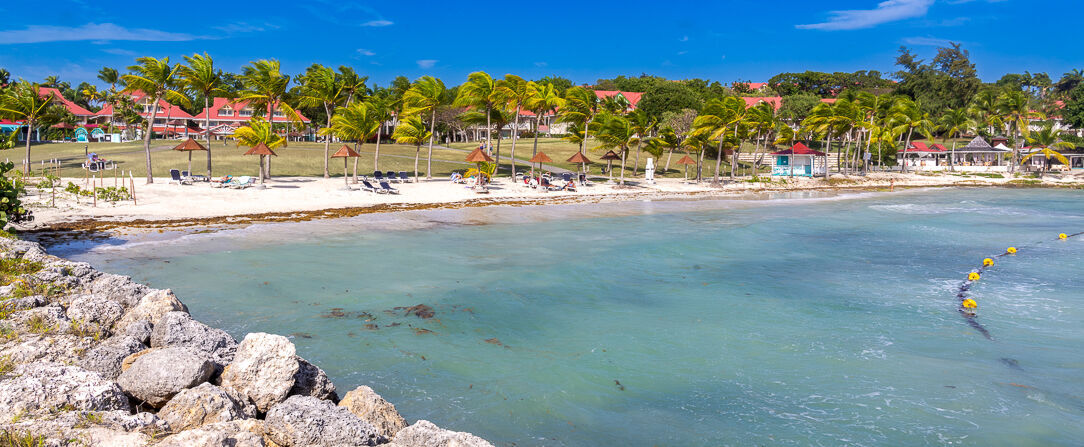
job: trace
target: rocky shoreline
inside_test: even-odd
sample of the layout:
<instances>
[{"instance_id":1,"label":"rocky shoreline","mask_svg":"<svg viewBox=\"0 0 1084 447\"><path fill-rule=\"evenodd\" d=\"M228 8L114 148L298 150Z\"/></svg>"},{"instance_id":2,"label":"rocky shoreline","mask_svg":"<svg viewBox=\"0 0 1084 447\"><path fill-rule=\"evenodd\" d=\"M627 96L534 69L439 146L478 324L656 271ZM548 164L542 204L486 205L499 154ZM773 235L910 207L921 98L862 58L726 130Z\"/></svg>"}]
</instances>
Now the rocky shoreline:
<instances>
[{"instance_id":1,"label":"rocky shoreline","mask_svg":"<svg viewBox=\"0 0 1084 447\"><path fill-rule=\"evenodd\" d=\"M364 385L339 396L339 391L320 368L297 355L293 343L281 335L250 333L239 343L226 332L194 320L183 303L169 290L152 289L123 276L96 271L89 265L51 256L37 243L4 238L0 240L0 426L0 445L97 446L285 446L491 447L491 443L468 433L445 430L423 419L409 425L391 404Z\"/></svg>"}]
</instances>

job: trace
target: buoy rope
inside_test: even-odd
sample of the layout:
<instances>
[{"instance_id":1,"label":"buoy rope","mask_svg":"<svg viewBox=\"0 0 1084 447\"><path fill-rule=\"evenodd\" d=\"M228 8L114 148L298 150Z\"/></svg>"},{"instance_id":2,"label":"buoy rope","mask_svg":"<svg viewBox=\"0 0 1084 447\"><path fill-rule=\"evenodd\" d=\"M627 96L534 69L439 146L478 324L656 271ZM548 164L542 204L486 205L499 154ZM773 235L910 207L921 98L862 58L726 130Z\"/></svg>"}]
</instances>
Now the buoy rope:
<instances>
[{"instance_id":1,"label":"buoy rope","mask_svg":"<svg viewBox=\"0 0 1084 447\"><path fill-rule=\"evenodd\" d=\"M999 259L1006 256L1015 255L1019 250L1015 247L1008 247L1004 253L995 255L990 258L984 258L980 266L968 273L967 279L961 283L957 291L956 297L959 302L957 309L960 314L964 317L968 324L979 332L987 339L992 340L992 337L987 329L980 323L976 320L977 316L975 310L977 307L977 301L969 296L969 294L972 284L980 280L986 269L997 265L992 259ZM1063 233L1059 234L1057 240L1062 241L1082 235L1084 235L1084 231L1071 234L1067 234ZM1033 247L1042 244L1046 240L1025 246L1020 246L1023 248Z\"/></svg>"}]
</instances>

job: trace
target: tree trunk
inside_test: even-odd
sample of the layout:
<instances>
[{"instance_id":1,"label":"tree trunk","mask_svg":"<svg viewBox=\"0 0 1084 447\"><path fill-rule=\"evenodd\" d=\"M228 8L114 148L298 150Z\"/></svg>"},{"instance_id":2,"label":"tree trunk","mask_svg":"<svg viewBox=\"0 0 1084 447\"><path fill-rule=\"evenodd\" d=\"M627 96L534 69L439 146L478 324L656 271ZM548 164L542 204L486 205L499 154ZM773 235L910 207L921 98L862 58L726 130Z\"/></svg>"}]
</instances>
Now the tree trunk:
<instances>
[{"instance_id":1,"label":"tree trunk","mask_svg":"<svg viewBox=\"0 0 1084 447\"><path fill-rule=\"evenodd\" d=\"M427 180L432 179L432 154L433 142L435 135L435 113L436 107L435 105L431 113L430 136L428 145L427 166Z\"/></svg>"},{"instance_id":2,"label":"tree trunk","mask_svg":"<svg viewBox=\"0 0 1084 447\"><path fill-rule=\"evenodd\" d=\"M419 183L419 166L420 150L421 144L416 144L416 154L414 166L415 176L415 183Z\"/></svg>"},{"instance_id":3,"label":"tree trunk","mask_svg":"<svg viewBox=\"0 0 1084 447\"><path fill-rule=\"evenodd\" d=\"M627 155L628 151L626 147L622 147L621 162L621 173L620 180L619 184L623 186L625 183L625 171Z\"/></svg>"},{"instance_id":4,"label":"tree trunk","mask_svg":"<svg viewBox=\"0 0 1084 447\"><path fill-rule=\"evenodd\" d=\"M829 129L826 140L826 146L824 149L824 155L823 159L824 161L823 166L825 171L822 177L826 179L828 178L827 158L830 151L831 143L831 130ZM813 168L815 168L815 162L814 160L814 164ZM815 160L815 156L812 158ZM814 173L810 175L815 175Z\"/></svg>"},{"instance_id":5,"label":"tree trunk","mask_svg":"<svg viewBox=\"0 0 1084 447\"><path fill-rule=\"evenodd\" d=\"M638 163L639 165L640 154L642 147L642 139L639 139L637 145L637 153L635 161L634 170L633 175L636 176L638 171L637 172Z\"/></svg>"},{"instance_id":6,"label":"tree trunk","mask_svg":"<svg viewBox=\"0 0 1084 447\"><path fill-rule=\"evenodd\" d=\"M955 171L955 150L957 143L954 138L954 140L950 154L949 164L950 170L951 171Z\"/></svg>"},{"instance_id":7,"label":"tree trunk","mask_svg":"<svg viewBox=\"0 0 1084 447\"><path fill-rule=\"evenodd\" d=\"M725 137L725 129L724 132L720 135L717 152L717 157L714 175L713 176L713 184L717 185L720 183L719 176L719 172L721 169L721 161L724 156L723 145Z\"/></svg>"},{"instance_id":8,"label":"tree trunk","mask_svg":"<svg viewBox=\"0 0 1084 447\"><path fill-rule=\"evenodd\" d=\"M354 157L353 174L353 183L358 184L358 177L357 173L360 156L358 157ZM359 149L359 145L356 140L354 143L354 149L356 153ZM344 170L344 177L346 174ZM365 142L362 142L362 146L363 144Z\"/></svg>"},{"instance_id":9,"label":"tree trunk","mask_svg":"<svg viewBox=\"0 0 1084 447\"><path fill-rule=\"evenodd\" d=\"M515 160L514 158L518 132L519 115L521 110L521 106L517 105L516 110L516 115L514 119L514 125L511 136L512 140L512 144L510 156L511 174L513 181L515 181L516 173L515 168Z\"/></svg>"},{"instance_id":10,"label":"tree trunk","mask_svg":"<svg viewBox=\"0 0 1084 447\"><path fill-rule=\"evenodd\" d=\"M324 167L324 178L326 179L330 178L329 169L329 149L331 134L325 136L325 140ZM330 130L331 111L328 104L325 101L324 105L326 113L326 120L327 126ZM344 170L344 176L346 175Z\"/></svg>"},{"instance_id":11,"label":"tree trunk","mask_svg":"<svg viewBox=\"0 0 1084 447\"><path fill-rule=\"evenodd\" d=\"M666 163L663 171L664 173L668 172L674 149L675 148L671 147L668 152L668 155Z\"/></svg>"},{"instance_id":12,"label":"tree trunk","mask_svg":"<svg viewBox=\"0 0 1084 447\"><path fill-rule=\"evenodd\" d=\"M533 143L532 158L537 154L537 146L539 135L539 131L542 112L539 112L536 116L535 130L534 135Z\"/></svg>"},{"instance_id":13,"label":"tree trunk","mask_svg":"<svg viewBox=\"0 0 1084 447\"><path fill-rule=\"evenodd\" d=\"M31 163L30 159L31 153L31 134L36 123L35 120L27 120L27 127L26 140L25 153L26 153L25 157L24 176L30 173L31 169L30 165Z\"/></svg>"},{"instance_id":14,"label":"tree trunk","mask_svg":"<svg viewBox=\"0 0 1084 447\"><path fill-rule=\"evenodd\" d=\"M493 149L492 144L492 134L491 111L491 106L487 102L485 111L487 120L486 133L486 152L491 153ZM496 172L493 173L496 174Z\"/></svg>"},{"instance_id":15,"label":"tree trunk","mask_svg":"<svg viewBox=\"0 0 1084 447\"><path fill-rule=\"evenodd\" d=\"M376 146L374 156L374 171L379 169L378 165L379 159L381 138L382 134L383 126L382 122L378 127Z\"/></svg>"},{"instance_id":16,"label":"tree trunk","mask_svg":"<svg viewBox=\"0 0 1084 447\"><path fill-rule=\"evenodd\" d=\"M205 133L207 145L207 175L209 180L212 176L211 142L210 119L210 111L209 107L210 103L210 98L205 94Z\"/></svg>"},{"instance_id":17,"label":"tree trunk","mask_svg":"<svg viewBox=\"0 0 1084 447\"><path fill-rule=\"evenodd\" d=\"M908 132L908 135L902 152L903 156L902 169L902 173L907 173L907 169L906 156L908 148L910 145L913 132L913 127L911 127Z\"/></svg>"},{"instance_id":18,"label":"tree trunk","mask_svg":"<svg viewBox=\"0 0 1084 447\"><path fill-rule=\"evenodd\" d=\"M153 100L152 110L147 129L145 132L144 139L145 161L146 167L147 183L149 184L153 183L152 168L150 146L150 141L153 130L154 122L157 116L159 96L155 96ZM28 161L29 159L29 144L28 142L27 151Z\"/></svg>"}]
</instances>

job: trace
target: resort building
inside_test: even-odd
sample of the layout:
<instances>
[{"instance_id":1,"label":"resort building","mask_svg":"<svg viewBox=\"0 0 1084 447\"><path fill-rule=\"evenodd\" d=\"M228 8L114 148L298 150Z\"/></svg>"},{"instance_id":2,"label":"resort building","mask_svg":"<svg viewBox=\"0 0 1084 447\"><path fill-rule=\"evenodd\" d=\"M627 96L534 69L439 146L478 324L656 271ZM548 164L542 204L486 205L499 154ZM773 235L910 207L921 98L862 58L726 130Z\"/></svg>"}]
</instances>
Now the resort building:
<instances>
[{"instance_id":1,"label":"resort building","mask_svg":"<svg viewBox=\"0 0 1084 447\"><path fill-rule=\"evenodd\" d=\"M193 118L197 126L204 126L209 113L210 119L210 131L214 137L223 138L233 134L236 129L246 124L256 116L256 109L251 106L249 101L232 101L226 98L215 98L211 106L199 113ZM294 111L295 119L291 120L281 108L273 113L271 122L277 124L301 123L296 125L296 129L307 127L312 121L304 116L300 112ZM263 113L261 117L266 119L267 115ZM198 129L197 133L202 134L202 129Z\"/></svg>"},{"instance_id":2,"label":"resort building","mask_svg":"<svg viewBox=\"0 0 1084 447\"><path fill-rule=\"evenodd\" d=\"M178 106L172 104L160 98L156 104L151 97L140 91L134 91L129 93L122 93L129 96L135 105L136 112L145 119L149 119L157 107L157 114L153 124L153 132L161 135L172 136L184 135L199 131L188 127L188 123L193 117ZM95 120L100 124L108 124L115 112L112 104L106 104L96 115ZM138 133L139 129L129 129L126 123L114 120L114 126L123 130L130 130L133 134Z\"/></svg>"},{"instance_id":3,"label":"resort building","mask_svg":"<svg viewBox=\"0 0 1084 447\"><path fill-rule=\"evenodd\" d=\"M640 92L609 91L604 90L595 90L595 95L601 101L613 99L627 103L624 114L635 110L644 93ZM540 133L548 136L568 134L568 125L564 123L557 123L557 114L549 111L542 119L537 130ZM535 130L536 114L528 110L521 110L520 117L519 133ZM503 137L509 137L514 124L510 123L500 130Z\"/></svg>"},{"instance_id":4,"label":"resort building","mask_svg":"<svg viewBox=\"0 0 1084 447\"><path fill-rule=\"evenodd\" d=\"M945 149L943 145L939 144L928 145L927 143L917 141L911 143L906 152L901 151L897 154L899 159L909 167L921 169L937 169L948 165L948 161L949 151Z\"/></svg>"},{"instance_id":5,"label":"resort building","mask_svg":"<svg viewBox=\"0 0 1084 447\"><path fill-rule=\"evenodd\" d=\"M66 99L58 89L47 87L39 87L39 95L42 97L51 97L51 103L62 105L76 118L75 126L82 126L87 125L89 120L93 118L96 114L77 104L70 100Z\"/></svg>"},{"instance_id":6,"label":"resort building","mask_svg":"<svg viewBox=\"0 0 1084 447\"><path fill-rule=\"evenodd\" d=\"M770 153L773 157L772 176L798 176L811 177L825 174L826 168L823 162L826 153L814 150L799 142L795 144L789 149Z\"/></svg>"}]
</instances>

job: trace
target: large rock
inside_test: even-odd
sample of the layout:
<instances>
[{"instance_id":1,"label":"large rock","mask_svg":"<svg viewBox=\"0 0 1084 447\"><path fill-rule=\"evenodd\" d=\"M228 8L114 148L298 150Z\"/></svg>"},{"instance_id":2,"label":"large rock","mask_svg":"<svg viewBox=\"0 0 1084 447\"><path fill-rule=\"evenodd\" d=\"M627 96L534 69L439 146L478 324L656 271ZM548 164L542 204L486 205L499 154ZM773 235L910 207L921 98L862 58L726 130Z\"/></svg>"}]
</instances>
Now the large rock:
<instances>
[{"instance_id":1,"label":"large rock","mask_svg":"<svg viewBox=\"0 0 1084 447\"><path fill-rule=\"evenodd\" d=\"M108 332L124 313L124 309L122 305L98 295L83 295L73 299L67 310L68 318L86 328L103 332Z\"/></svg>"},{"instance_id":2,"label":"large rock","mask_svg":"<svg viewBox=\"0 0 1084 447\"><path fill-rule=\"evenodd\" d=\"M370 446L386 442L386 438L380 435L373 425L359 418L343 408L337 407L328 401L309 396L292 396L285 401L274 406L266 415L265 422L269 438L277 444L286 447L315 446Z\"/></svg>"},{"instance_id":3,"label":"large rock","mask_svg":"<svg viewBox=\"0 0 1084 447\"><path fill-rule=\"evenodd\" d=\"M117 384L103 378L100 374L77 367L44 362L18 365L6 379L0 382L0 421L10 421L16 414L50 411L59 408L88 411L129 410L129 401Z\"/></svg>"},{"instance_id":4,"label":"large rock","mask_svg":"<svg viewBox=\"0 0 1084 447\"><path fill-rule=\"evenodd\" d=\"M149 345L153 326L150 321L145 320L141 320L128 324L123 333L123 334L131 337L139 341L145 345Z\"/></svg>"},{"instance_id":5,"label":"large rock","mask_svg":"<svg viewBox=\"0 0 1084 447\"><path fill-rule=\"evenodd\" d=\"M397 433L392 444L396 447L494 447L490 442L466 432L456 432L440 428L428 421L421 420Z\"/></svg>"},{"instance_id":6,"label":"large rock","mask_svg":"<svg viewBox=\"0 0 1084 447\"><path fill-rule=\"evenodd\" d=\"M59 306L46 306L31 309L18 313L12 317L19 325L23 331L40 334L50 334L54 335L62 333L67 333L71 328L71 321L67 316L63 308Z\"/></svg>"},{"instance_id":7,"label":"large rock","mask_svg":"<svg viewBox=\"0 0 1084 447\"><path fill-rule=\"evenodd\" d=\"M110 380L116 380L120 374L122 362L126 357L147 349L145 345L135 338L125 335L117 335L88 350L81 360L80 365L89 370L98 372Z\"/></svg>"},{"instance_id":8,"label":"large rock","mask_svg":"<svg viewBox=\"0 0 1084 447\"><path fill-rule=\"evenodd\" d=\"M160 447L262 447L267 445L263 440L264 424L257 420L243 420L205 425L196 429L181 432L165 438L155 446Z\"/></svg>"},{"instance_id":9,"label":"large rock","mask_svg":"<svg viewBox=\"0 0 1084 447\"><path fill-rule=\"evenodd\" d=\"M125 330L129 324L142 320L148 320L152 325L156 325L161 317L170 312L177 311L188 312L187 307L177 299L170 289L164 290L153 290L142 297L137 304L132 308L119 320L115 326L118 332Z\"/></svg>"},{"instance_id":10,"label":"large rock","mask_svg":"<svg viewBox=\"0 0 1084 447\"><path fill-rule=\"evenodd\" d=\"M18 433L32 434L47 438L45 445L92 446L147 446L153 437L165 432L170 432L169 424L150 413L143 412L132 415L128 410L87 412L79 411L58 411L38 418L24 417L10 424L4 424L3 429Z\"/></svg>"},{"instance_id":11,"label":"large rock","mask_svg":"<svg viewBox=\"0 0 1084 447\"><path fill-rule=\"evenodd\" d=\"M233 359L238 343L227 333L220 329L213 328L193 319L187 312L168 312L154 325L150 338L150 347L157 347L181 346L190 348L221 366L225 366Z\"/></svg>"},{"instance_id":12,"label":"large rock","mask_svg":"<svg viewBox=\"0 0 1084 447\"><path fill-rule=\"evenodd\" d=\"M89 293L102 295L111 300L119 303L127 309L131 309L141 303L142 299L152 290L145 285L133 282L130 277L112 274L99 274L87 283L84 288Z\"/></svg>"},{"instance_id":13,"label":"large rock","mask_svg":"<svg viewBox=\"0 0 1084 447\"><path fill-rule=\"evenodd\" d=\"M167 421L175 432L193 429L208 424L233 421L240 419L256 418L255 406L242 404L225 390L209 383L204 383L194 388L183 390L175 396L158 412L158 416Z\"/></svg>"},{"instance_id":14,"label":"large rock","mask_svg":"<svg viewBox=\"0 0 1084 447\"><path fill-rule=\"evenodd\" d=\"M118 385L126 392L154 407L159 408L181 391L207 381L215 369L213 364L186 348L159 348L143 354L134 360L129 368L123 370L117 380Z\"/></svg>"},{"instance_id":15,"label":"large rock","mask_svg":"<svg viewBox=\"0 0 1084 447\"><path fill-rule=\"evenodd\" d=\"M237 349L233 361L226 367L221 376L221 386L232 390L252 401L261 412L267 412L274 404L284 401L295 383L295 376L299 369L295 347L286 337L263 333L251 333L246 336Z\"/></svg>"},{"instance_id":16,"label":"large rock","mask_svg":"<svg viewBox=\"0 0 1084 447\"><path fill-rule=\"evenodd\" d=\"M332 383L323 370L300 357L297 357L299 367L298 371L295 375L295 382L294 386L289 393L289 395L303 395L338 402L338 398L335 385Z\"/></svg>"},{"instance_id":17,"label":"large rock","mask_svg":"<svg viewBox=\"0 0 1084 447\"><path fill-rule=\"evenodd\" d=\"M367 386L361 386L345 394L338 406L346 409L363 420L367 421L374 425L380 434L388 438L392 437L407 426L405 419L399 414L393 404L386 401L371 388Z\"/></svg>"},{"instance_id":18,"label":"large rock","mask_svg":"<svg viewBox=\"0 0 1084 447\"><path fill-rule=\"evenodd\" d=\"M79 337L68 334L59 334L51 332L44 335L32 333L22 333L8 344L0 344L0 358L7 358L14 363L46 362L59 363L69 363L94 345L93 339L86 337Z\"/></svg>"}]
</instances>

